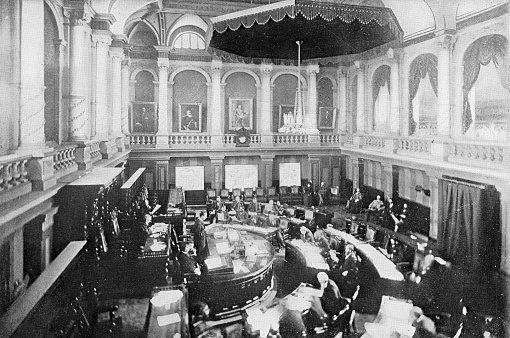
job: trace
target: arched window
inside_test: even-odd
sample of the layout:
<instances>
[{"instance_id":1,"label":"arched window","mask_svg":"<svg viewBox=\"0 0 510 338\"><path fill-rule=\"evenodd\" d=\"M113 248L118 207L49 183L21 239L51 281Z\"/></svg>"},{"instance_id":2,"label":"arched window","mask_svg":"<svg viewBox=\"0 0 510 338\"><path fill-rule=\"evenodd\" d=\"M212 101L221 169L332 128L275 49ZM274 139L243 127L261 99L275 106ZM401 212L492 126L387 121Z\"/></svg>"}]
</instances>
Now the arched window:
<instances>
[{"instance_id":1,"label":"arched window","mask_svg":"<svg viewBox=\"0 0 510 338\"><path fill-rule=\"evenodd\" d=\"M508 118L510 107L510 97L507 74L508 66L508 40L502 35L489 35L479 39L469 46L464 56L463 63L464 68L463 77L463 110L462 121L463 131L467 137L488 140L507 140L508 126Z\"/></svg>"},{"instance_id":2,"label":"arched window","mask_svg":"<svg viewBox=\"0 0 510 338\"><path fill-rule=\"evenodd\" d=\"M409 99L410 103L409 120L409 128L410 134L429 136L436 134L437 126L437 57L432 54L422 54L412 61L410 66L409 87Z\"/></svg>"},{"instance_id":3,"label":"arched window","mask_svg":"<svg viewBox=\"0 0 510 338\"><path fill-rule=\"evenodd\" d=\"M391 68L386 65L382 65L374 72L372 90L373 108L373 130L377 132L385 132L389 130L388 125L388 121L390 121L391 106L390 101L390 78Z\"/></svg>"},{"instance_id":4,"label":"arched window","mask_svg":"<svg viewBox=\"0 0 510 338\"><path fill-rule=\"evenodd\" d=\"M201 50L205 50L205 41L202 36L195 32L186 31L181 33L175 38L173 42L172 47L176 49L188 49Z\"/></svg>"},{"instance_id":5,"label":"arched window","mask_svg":"<svg viewBox=\"0 0 510 338\"><path fill-rule=\"evenodd\" d=\"M140 71L135 78L135 100L132 104L132 120L131 132L138 133L152 134L157 131L156 108L154 101L154 78L151 72L147 71Z\"/></svg>"}]
</instances>

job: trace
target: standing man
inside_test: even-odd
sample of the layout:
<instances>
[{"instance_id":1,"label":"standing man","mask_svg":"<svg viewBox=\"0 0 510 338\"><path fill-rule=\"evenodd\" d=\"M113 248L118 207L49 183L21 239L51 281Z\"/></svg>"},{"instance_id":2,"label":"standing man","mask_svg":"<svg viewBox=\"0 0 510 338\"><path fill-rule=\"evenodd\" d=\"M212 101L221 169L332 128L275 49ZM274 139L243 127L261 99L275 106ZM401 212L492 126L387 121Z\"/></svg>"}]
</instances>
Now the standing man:
<instances>
[{"instance_id":1,"label":"standing man","mask_svg":"<svg viewBox=\"0 0 510 338\"><path fill-rule=\"evenodd\" d=\"M200 266L202 270L205 264L205 260L210 254L208 246L207 235L205 228L204 221L206 217L206 212L201 211L198 218L195 221L193 238L197 256L197 261Z\"/></svg>"}]
</instances>

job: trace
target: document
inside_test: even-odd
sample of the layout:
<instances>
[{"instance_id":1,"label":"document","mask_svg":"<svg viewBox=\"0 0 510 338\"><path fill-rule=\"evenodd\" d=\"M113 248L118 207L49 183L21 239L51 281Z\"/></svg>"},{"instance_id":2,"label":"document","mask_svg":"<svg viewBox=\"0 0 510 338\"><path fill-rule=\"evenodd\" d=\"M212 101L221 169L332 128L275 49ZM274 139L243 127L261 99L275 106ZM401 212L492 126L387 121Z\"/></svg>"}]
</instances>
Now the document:
<instances>
[{"instance_id":1,"label":"document","mask_svg":"<svg viewBox=\"0 0 510 338\"><path fill-rule=\"evenodd\" d=\"M166 315L157 317L157 321L159 326L166 326L171 324L178 323L181 321L180 315L177 313Z\"/></svg>"}]
</instances>

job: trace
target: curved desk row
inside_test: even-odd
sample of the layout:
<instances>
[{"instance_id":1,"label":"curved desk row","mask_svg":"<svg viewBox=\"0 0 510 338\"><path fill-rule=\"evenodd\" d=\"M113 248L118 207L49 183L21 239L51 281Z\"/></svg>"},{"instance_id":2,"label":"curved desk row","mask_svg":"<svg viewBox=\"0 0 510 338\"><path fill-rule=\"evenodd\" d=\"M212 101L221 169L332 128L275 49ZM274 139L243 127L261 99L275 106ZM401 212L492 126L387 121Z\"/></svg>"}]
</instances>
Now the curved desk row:
<instances>
[{"instance_id":1,"label":"curved desk row","mask_svg":"<svg viewBox=\"0 0 510 338\"><path fill-rule=\"evenodd\" d=\"M377 273L379 278L384 279L398 281L404 281L404 276L397 268L395 264L382 253L368 243L359 240L347 233L331 228L327 228L325 231L329 234L337 237L350 244L354 245L356 251L362 258L366 258L374 268Z\"/></svg>"},{"instance_id":2,"label":"curved desk row","mask_svg":"<svg viewBox=\"0 0 510 338\"><path fill-rule=\"evenodd\" d=\"M274 250L272 245L261 236L253 233L238 234L239 238L234 241L225 236L227 228L220 225L208 230L208 243L210 254L206 261L209 270L209 274L190 281L190 298L196 298L204 300L219 318L224 318L236 315L241 311L256 304L266 296L272 285Z\"/></svg>"}]
</instances>

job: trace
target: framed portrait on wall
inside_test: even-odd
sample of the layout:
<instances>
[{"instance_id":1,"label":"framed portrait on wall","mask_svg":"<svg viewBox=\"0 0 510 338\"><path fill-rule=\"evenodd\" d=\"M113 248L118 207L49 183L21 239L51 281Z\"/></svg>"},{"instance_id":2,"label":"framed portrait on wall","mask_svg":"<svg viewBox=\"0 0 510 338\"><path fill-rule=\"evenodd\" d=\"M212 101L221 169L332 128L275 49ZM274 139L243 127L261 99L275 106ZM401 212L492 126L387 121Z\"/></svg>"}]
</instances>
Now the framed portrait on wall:
<instances>
[{"instance_id":1,"label":"framed portrait on wall","mask_svg":"<svg viewBox=\"0 0 510 338\"><path fill-rule=\"evenodd\" d=\"M229 130L238 130L240 129L253 130L253 98L229 98Z\"/></svg>"},{"instance_id":2,"label":"framed portrait on wall","mask_svg":"<svg viewBox=\"0 0 510 338\"><path fill-rule=\"evenodd\" d=\"M179 131L182 132L198 133L201 132L202 118L202 103L186 103L179 105Z\"/></svg>"},{"instance_id":3,"label":"framed portrait on wall","mask_svg":"<svg viewBox=\"0 0 510 338\"><path fill-rule=\"evenodd\" d=\"M279 108L279 128L283 127L285 125L289 125L294 124L294 105L280 105Z\"/></svg>"},{"instance_id":4,"label":"framed portrait on wall","mask_svg":"<svg viewBox=\"0 0 510 338\"><path fill-rule=\"evenodd\" d=\"M134 133L153 134L157 132L156 104L153 102L131 102L131 132Z\"/></svg>"},{"instance_id":5,"label":"framed portrait on wall","mask_svg":"<svg viewBox=\"0 0 510 338\"><path fill-rule=\"evenodd\" d=\"M336 120L336 115L337 111L336 108L330 107L320 107L319 110L319 115L318 128L324 130L329 130L334 129Z\"/></svg>"}]
</instances>

